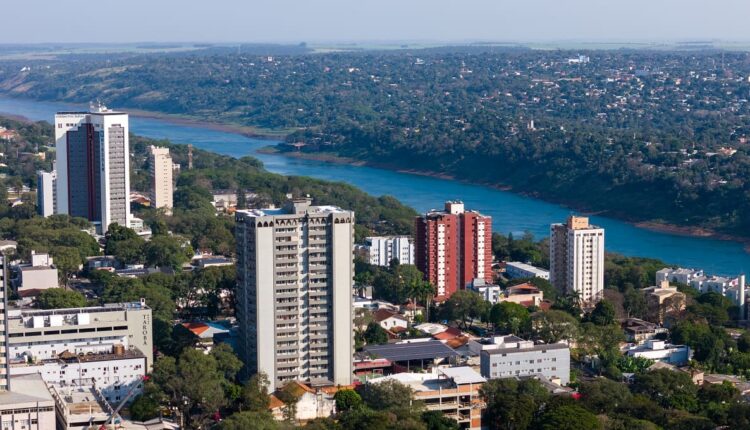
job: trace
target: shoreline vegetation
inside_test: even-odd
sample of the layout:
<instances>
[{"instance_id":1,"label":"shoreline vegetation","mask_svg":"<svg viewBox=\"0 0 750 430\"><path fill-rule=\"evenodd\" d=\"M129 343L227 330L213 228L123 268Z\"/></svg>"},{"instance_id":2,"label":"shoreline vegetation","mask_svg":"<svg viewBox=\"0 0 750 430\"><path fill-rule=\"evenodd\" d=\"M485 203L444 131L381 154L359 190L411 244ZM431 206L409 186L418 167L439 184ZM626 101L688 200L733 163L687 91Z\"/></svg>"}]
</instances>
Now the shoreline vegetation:
<instances>
[{"instance_id":1,"label":"shoreline vegetation","mask_svg":"<svg viewBox=\"0 0 750 430\"><path fill-rule=\"evenodd\" d=\"M456 181L493 188L501 191L512 192L522 196L541 200L546 202L550 201L530 193L519 192L515 190L511 186L487 183L479 183L462 179L450 174L429 171L410 169L402 169L383 163L376 163L343 157L328 153L309 153L297 151L283 151L274 146L260 148L259 153L280 155L288 157L320 161L341 164L347 164L355 166L365 166L389 170L397 172L440 179ZM693 226L681 226L653 220L645 221L637 221L615 218L629 223L638 228L656 232L682 236L706 238L744 243L746 252L750 253L750 237L746 237L721 233L705 228ZM601 211L594 213L581 210L581 214L592 215L607 215Z\"/></svg>"},{"instance_id":2,"label":"shoreline vegetation","mask_svg":"<svg viewBox=\"0 0 750 430\"><path fill-rule=\"evenodd\" d=\"M534 198L547 202L561 204L575 210L580 210L568 204L548 200L531 193L527 193L516 191L511 186L487 183L479 183L462 179L446 173L412 169L403 169L383 163L378 163L345 157L330 153L313 153L298 151L285 151L278 149L285 143L279 142L278 144L266 146L258 150L259 153L278 155L293 158L305 159L340 164L346 164L354 166L364 166L389 170L396 172L462 182L470 184L490 187L501 191L512 192L525 197ZM183 116L166 113L136 109L124 108L123 110L136 117L158 119L176 124L194 126L272 141L278 141L290 133L289 131L275 131L234 124L214 121L191 116ZM713 230L695 226L682 226L653 220L643 221L629 220L617 217L612 217L632 224L641 229L680 236L696 237L743 243L745 252L750 253L750 237L720 233ZM32 121L28 118L10 113L2 113L3 116L25 121ZM594 215L592 212L580 211L585 214ZM604 214L602 211L595 214Z\"/></svg>"}]
</instances>

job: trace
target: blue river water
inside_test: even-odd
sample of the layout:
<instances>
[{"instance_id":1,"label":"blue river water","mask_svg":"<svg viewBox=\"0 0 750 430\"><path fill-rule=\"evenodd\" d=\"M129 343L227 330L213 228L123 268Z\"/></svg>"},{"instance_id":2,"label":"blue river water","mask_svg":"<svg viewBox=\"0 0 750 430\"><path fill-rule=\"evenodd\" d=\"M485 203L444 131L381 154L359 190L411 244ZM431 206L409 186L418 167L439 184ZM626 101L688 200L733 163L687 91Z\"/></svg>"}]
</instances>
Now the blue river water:
<instances>
[{"instance_id":1,"label":"blue river water","mask_svg":"<svg viewBox=\"0 0 750 430\"><path fill-rule=\"evenodd\" d=\"M275 142L253 138L196 125L186 125L153 118L131 117L130 126L134 133L152 138L167 139L180 144L192 144L196 147L235 157L251 155L261 160L269 171L285 175L298 175L349 183L373 195L391 195L419 211L442 207L444 201L450 199L462 199L468 208L475 209L493 217L493 230L505 234L529 231L539 238L547 236L550 223L563 221L573 211L562 206L479 185L396 172L377 168L339 164L256 153L257 149ZM594 215L591 222L606 228L606 250L627 255L659 258L670 264L703 269L710 273L732 275L750 270L750 255L743 250L743 245L735 242L676 235L645 230L618 220ZM55 111L78 110L82 107L62 103L0 98L0 112L23 116L33 120L45 120L52 122Z\"/></svg>"}]
</instances>

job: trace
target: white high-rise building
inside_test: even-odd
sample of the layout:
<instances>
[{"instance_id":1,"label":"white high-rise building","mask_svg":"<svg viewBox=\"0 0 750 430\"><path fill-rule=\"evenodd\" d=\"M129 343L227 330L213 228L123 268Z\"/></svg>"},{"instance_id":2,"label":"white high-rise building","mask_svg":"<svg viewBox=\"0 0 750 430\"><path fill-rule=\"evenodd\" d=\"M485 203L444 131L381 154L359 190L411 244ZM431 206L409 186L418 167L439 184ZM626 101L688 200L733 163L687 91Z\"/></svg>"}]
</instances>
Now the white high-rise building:
<instances>
[{"instance_id":1,"label":"white high-rise building","mask_svg":"<svg viewBox=\"0 0 750 430\"><path fill-rule=\"evenodd\" d=\"M352 384L353 374L353 260L354 212L331 206L311 206L311 199L297 199L290 202L282 209L246 210L236 212L236 234L238 250L237 268L238 272L237 315L239 326L239 352L250 374L264 372L269 378L271 391L295 380L316 386Z\"/></svg>"},{"instance_id":2,"label":"white high-rise building","mask_svg":"<svg viewBox=\"0 0 750 430\"><path fill-rule=\"evenodd\" d=\"M171 214L173 203L173 164L168 148L156 147L152 145L149 149L149 165L151 180L151 187L150 194L151 206L155 208L164 208L167 214Z\"/></svg>"},{"instance_id":3,"label":"white high-rise building","mask_svg":"<svg viewBox=\"0 0 750 430\"><path fill-rule=\"evenodd\" d=\"M553 286L567 294L575 292L584 308L591 308L602 299L604 286L604 255L605 251L604 242L604 229L589 224L589 218L570 216L566 224L552 224L550 232L550 280Z\"/></svg>"},{"instance_id":4,"label":"white high-rise building","mask_svg":"<svg viewBox=\"0 0 750 430\"><path fill-rule=\"evenodd\" d=\"M415 264L414 255L414 244L412 238L408 236L389 236L385 237L366 237L365 240L369 264L381 266L388 266L393 259L397 259L400 264Z\"/></svg>"},{"instance_id":5,"label":"white high-rise building","mask_svg":"<svg viewBox=\"0 0 750 430\"><path fill-rule=\"evenodd\" d=\"M55 170L51 172L40 171L37 172L37 209L39 214L43 217L47 217L56 213L57 198L56 197L56 178L57 174Z\"/></svg>"},{"instance_id":6,"label":"white high-rise building","mask_svg":"<svg viewBox=\"0 0 750 430\"><path fill-rule=\"evenodd\" d=\"M98 226L103 234L112 222L125 226L130 226L130 198L128 118L126 113L112 111L100 105L92 108L90 112L60 112L55 115L55 130L57 161L57 213L86 218Z\"/></svg>"}]
</instances>

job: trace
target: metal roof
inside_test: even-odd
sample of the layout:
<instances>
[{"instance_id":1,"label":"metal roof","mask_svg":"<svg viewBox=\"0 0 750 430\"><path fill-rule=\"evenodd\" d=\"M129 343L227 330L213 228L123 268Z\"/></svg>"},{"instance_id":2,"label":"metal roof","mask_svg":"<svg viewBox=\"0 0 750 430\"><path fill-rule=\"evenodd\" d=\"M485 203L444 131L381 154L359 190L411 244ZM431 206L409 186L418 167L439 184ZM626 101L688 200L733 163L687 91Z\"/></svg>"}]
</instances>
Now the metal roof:
<instances>
[{"instance_id":1,"label":"metal roof","mask_svg":"<svg viewBox=\"0 0 750 430\"><path fill-rule=\"evenodd\" d=\"M392 361L422 360L451 357L460 355L452 349L440 341L432 340L398 344L374 345L366 346L363 350L375 356L385 358Z\"/></svg>"}]
</instances>

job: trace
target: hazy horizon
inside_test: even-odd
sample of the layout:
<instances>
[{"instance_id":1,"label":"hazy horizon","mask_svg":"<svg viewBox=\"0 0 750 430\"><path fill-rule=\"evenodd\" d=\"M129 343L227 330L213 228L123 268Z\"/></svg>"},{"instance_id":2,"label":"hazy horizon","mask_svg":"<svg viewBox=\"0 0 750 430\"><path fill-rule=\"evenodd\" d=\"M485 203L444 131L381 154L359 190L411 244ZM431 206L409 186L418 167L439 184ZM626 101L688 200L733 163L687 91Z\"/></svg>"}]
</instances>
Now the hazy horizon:
<instances>
[{"instance_id":1,"label":"hazy horizon","mask_svg":"<svg viewBox=\"0 0 750 430\"><path fill-rule=\"evenodd\" d=\"M131 0L116 8L114 2L93 8L90 2L72 0L62 3L50 0L39 0L32 6L16 2L3 5L4 16L13 18L5 20L0 40L2 44L86 43L116 44L121 43L301 43L468 43L472 42L507 43L579 42L598 43L640 43L694 41L750 41L750 27L745 24L750 12L750 2L743 0L725 0L709 4L701 0L635 0L617 3L600 0L529 0L522 3L480 1L460 2L447 0L371 1L321 0L317 1L277 0L272 3L243 2L238 0L188 1L165 0L161 1Z\"/></svg>"}]
</instances>

